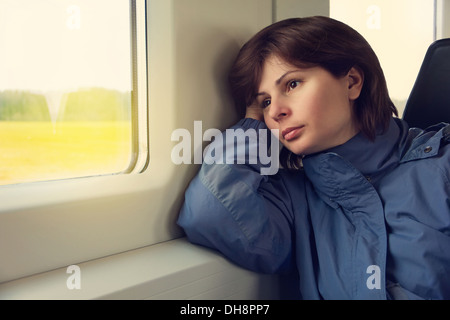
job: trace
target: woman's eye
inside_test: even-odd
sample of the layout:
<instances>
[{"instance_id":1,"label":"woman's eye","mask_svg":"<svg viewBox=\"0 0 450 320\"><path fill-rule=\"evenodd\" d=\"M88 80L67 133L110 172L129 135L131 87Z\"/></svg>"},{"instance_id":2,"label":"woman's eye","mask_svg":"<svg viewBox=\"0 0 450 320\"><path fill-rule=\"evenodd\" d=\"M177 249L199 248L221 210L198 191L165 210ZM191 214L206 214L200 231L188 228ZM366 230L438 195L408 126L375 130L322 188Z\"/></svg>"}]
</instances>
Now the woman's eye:
<instances>
[{"instance_id":1,"label":"woman's eye","mask_svg":"<svg viewBox=\"0 0 450 320\"><path fill-rule=\"evenodd\" d=\"M270 99L267 99L263 100L263 101L261 105L262 105L262 108L266 108L267 107L271 104L271 100Z\"/></svg>"},{"instance_id":2,"label":"woman's eye","mask_svg":"<svg viewBox=\"0 0 450 320\"><path fill-rule=\"evenodd\" d=\"M294 80L292 82L291 80L288 84L288 89L291 90L295 89L300 83L300 81Z\"/></svg>"}]
</instances>

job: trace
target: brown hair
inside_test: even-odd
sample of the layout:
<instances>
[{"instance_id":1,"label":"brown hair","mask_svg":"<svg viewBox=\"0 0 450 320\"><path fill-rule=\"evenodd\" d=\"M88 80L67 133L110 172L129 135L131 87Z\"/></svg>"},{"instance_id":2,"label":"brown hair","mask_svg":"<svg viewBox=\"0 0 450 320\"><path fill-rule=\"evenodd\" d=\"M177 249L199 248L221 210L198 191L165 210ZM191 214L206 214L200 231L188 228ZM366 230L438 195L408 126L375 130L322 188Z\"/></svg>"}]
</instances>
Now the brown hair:
<instances>
[{"instance_id":1,"label":"brown hair","mask_svg":"<svg viewBox=\"0 0 450 320\"><path fill-rule=\"evenodd\" d=\"M385 78L378 59L368 42L356 31L342 22L326 17L317 16L315 17L287 19L273 24L263 29L250 39L241 49L231 69L229 77L231 92L237 108L244 116L246 107L253 103L258 89L265 60L274 55L297 67L304 68L319 66L327 70L336 77L345 76L352 67L358 68L364 75L364 83L360 96L355 102L354 113L361 130L370 140L374 140L378 130L386 130L393 114L398 115L397 111L389 96ZM292 155L287 154L286 159L292 159Z\"/></svg>"}]
</instances>

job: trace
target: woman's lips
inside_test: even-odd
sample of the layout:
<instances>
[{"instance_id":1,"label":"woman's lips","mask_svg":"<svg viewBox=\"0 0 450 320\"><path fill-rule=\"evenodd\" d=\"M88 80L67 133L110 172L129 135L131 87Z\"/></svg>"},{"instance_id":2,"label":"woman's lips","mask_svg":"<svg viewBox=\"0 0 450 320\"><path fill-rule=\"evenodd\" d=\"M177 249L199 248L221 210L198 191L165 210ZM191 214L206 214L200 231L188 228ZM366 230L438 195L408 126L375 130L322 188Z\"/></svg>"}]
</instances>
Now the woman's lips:
<instances>
[{"instance_id":1,"label":"woman's lips","mask_svg":"<svg viewBox=\"0 0 450 320\"><path fill-rule=\"evenodd\" d=\"M284 139L284 140L288 141L292 140L296 138L300 135L302 130L304 127L305 126L301 126L297 127L291 127L286 129L282 131L282 135Z\"/></svg>"}]
</instances>

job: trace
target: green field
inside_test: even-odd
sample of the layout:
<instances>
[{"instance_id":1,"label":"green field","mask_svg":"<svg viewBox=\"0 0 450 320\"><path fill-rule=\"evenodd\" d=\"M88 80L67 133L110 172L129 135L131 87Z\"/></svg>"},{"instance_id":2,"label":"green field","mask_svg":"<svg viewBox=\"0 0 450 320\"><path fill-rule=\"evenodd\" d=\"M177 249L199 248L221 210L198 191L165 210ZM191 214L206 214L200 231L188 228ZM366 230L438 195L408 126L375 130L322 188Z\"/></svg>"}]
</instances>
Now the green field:
<instances>
[{"instance_id":1,"label":"green field","mask_svg":"<svg viewBox=\"0 0 450 320\"><path fill-rule=\"evenodd\" d=\"M131 157L131 121L125 121L57 121L55 125L50 121L0 121L0 185L34 181L61 179L122 172L128 168Z\"/></svg>"}]
</instances>

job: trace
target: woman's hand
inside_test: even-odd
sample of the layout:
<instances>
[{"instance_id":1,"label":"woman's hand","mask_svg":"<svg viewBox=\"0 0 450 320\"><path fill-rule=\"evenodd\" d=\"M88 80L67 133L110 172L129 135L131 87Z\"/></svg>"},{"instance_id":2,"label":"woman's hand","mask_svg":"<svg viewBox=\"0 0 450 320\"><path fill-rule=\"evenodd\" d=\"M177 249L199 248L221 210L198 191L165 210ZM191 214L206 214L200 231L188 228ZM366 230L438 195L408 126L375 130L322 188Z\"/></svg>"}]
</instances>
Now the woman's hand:
<instances>
[{"instance_id":1,"label":"woman's hand","mask_svg":"<svg viewBox=\"0 0 450 320\"><path fill-rule=\"evenodd\" d=\"M258 102L254 102L254 103L246 108L246 113L245 117L248 118L250 118L261 121L264 121L263 109L256 103Z\"/></svg>"}]
</instances>

